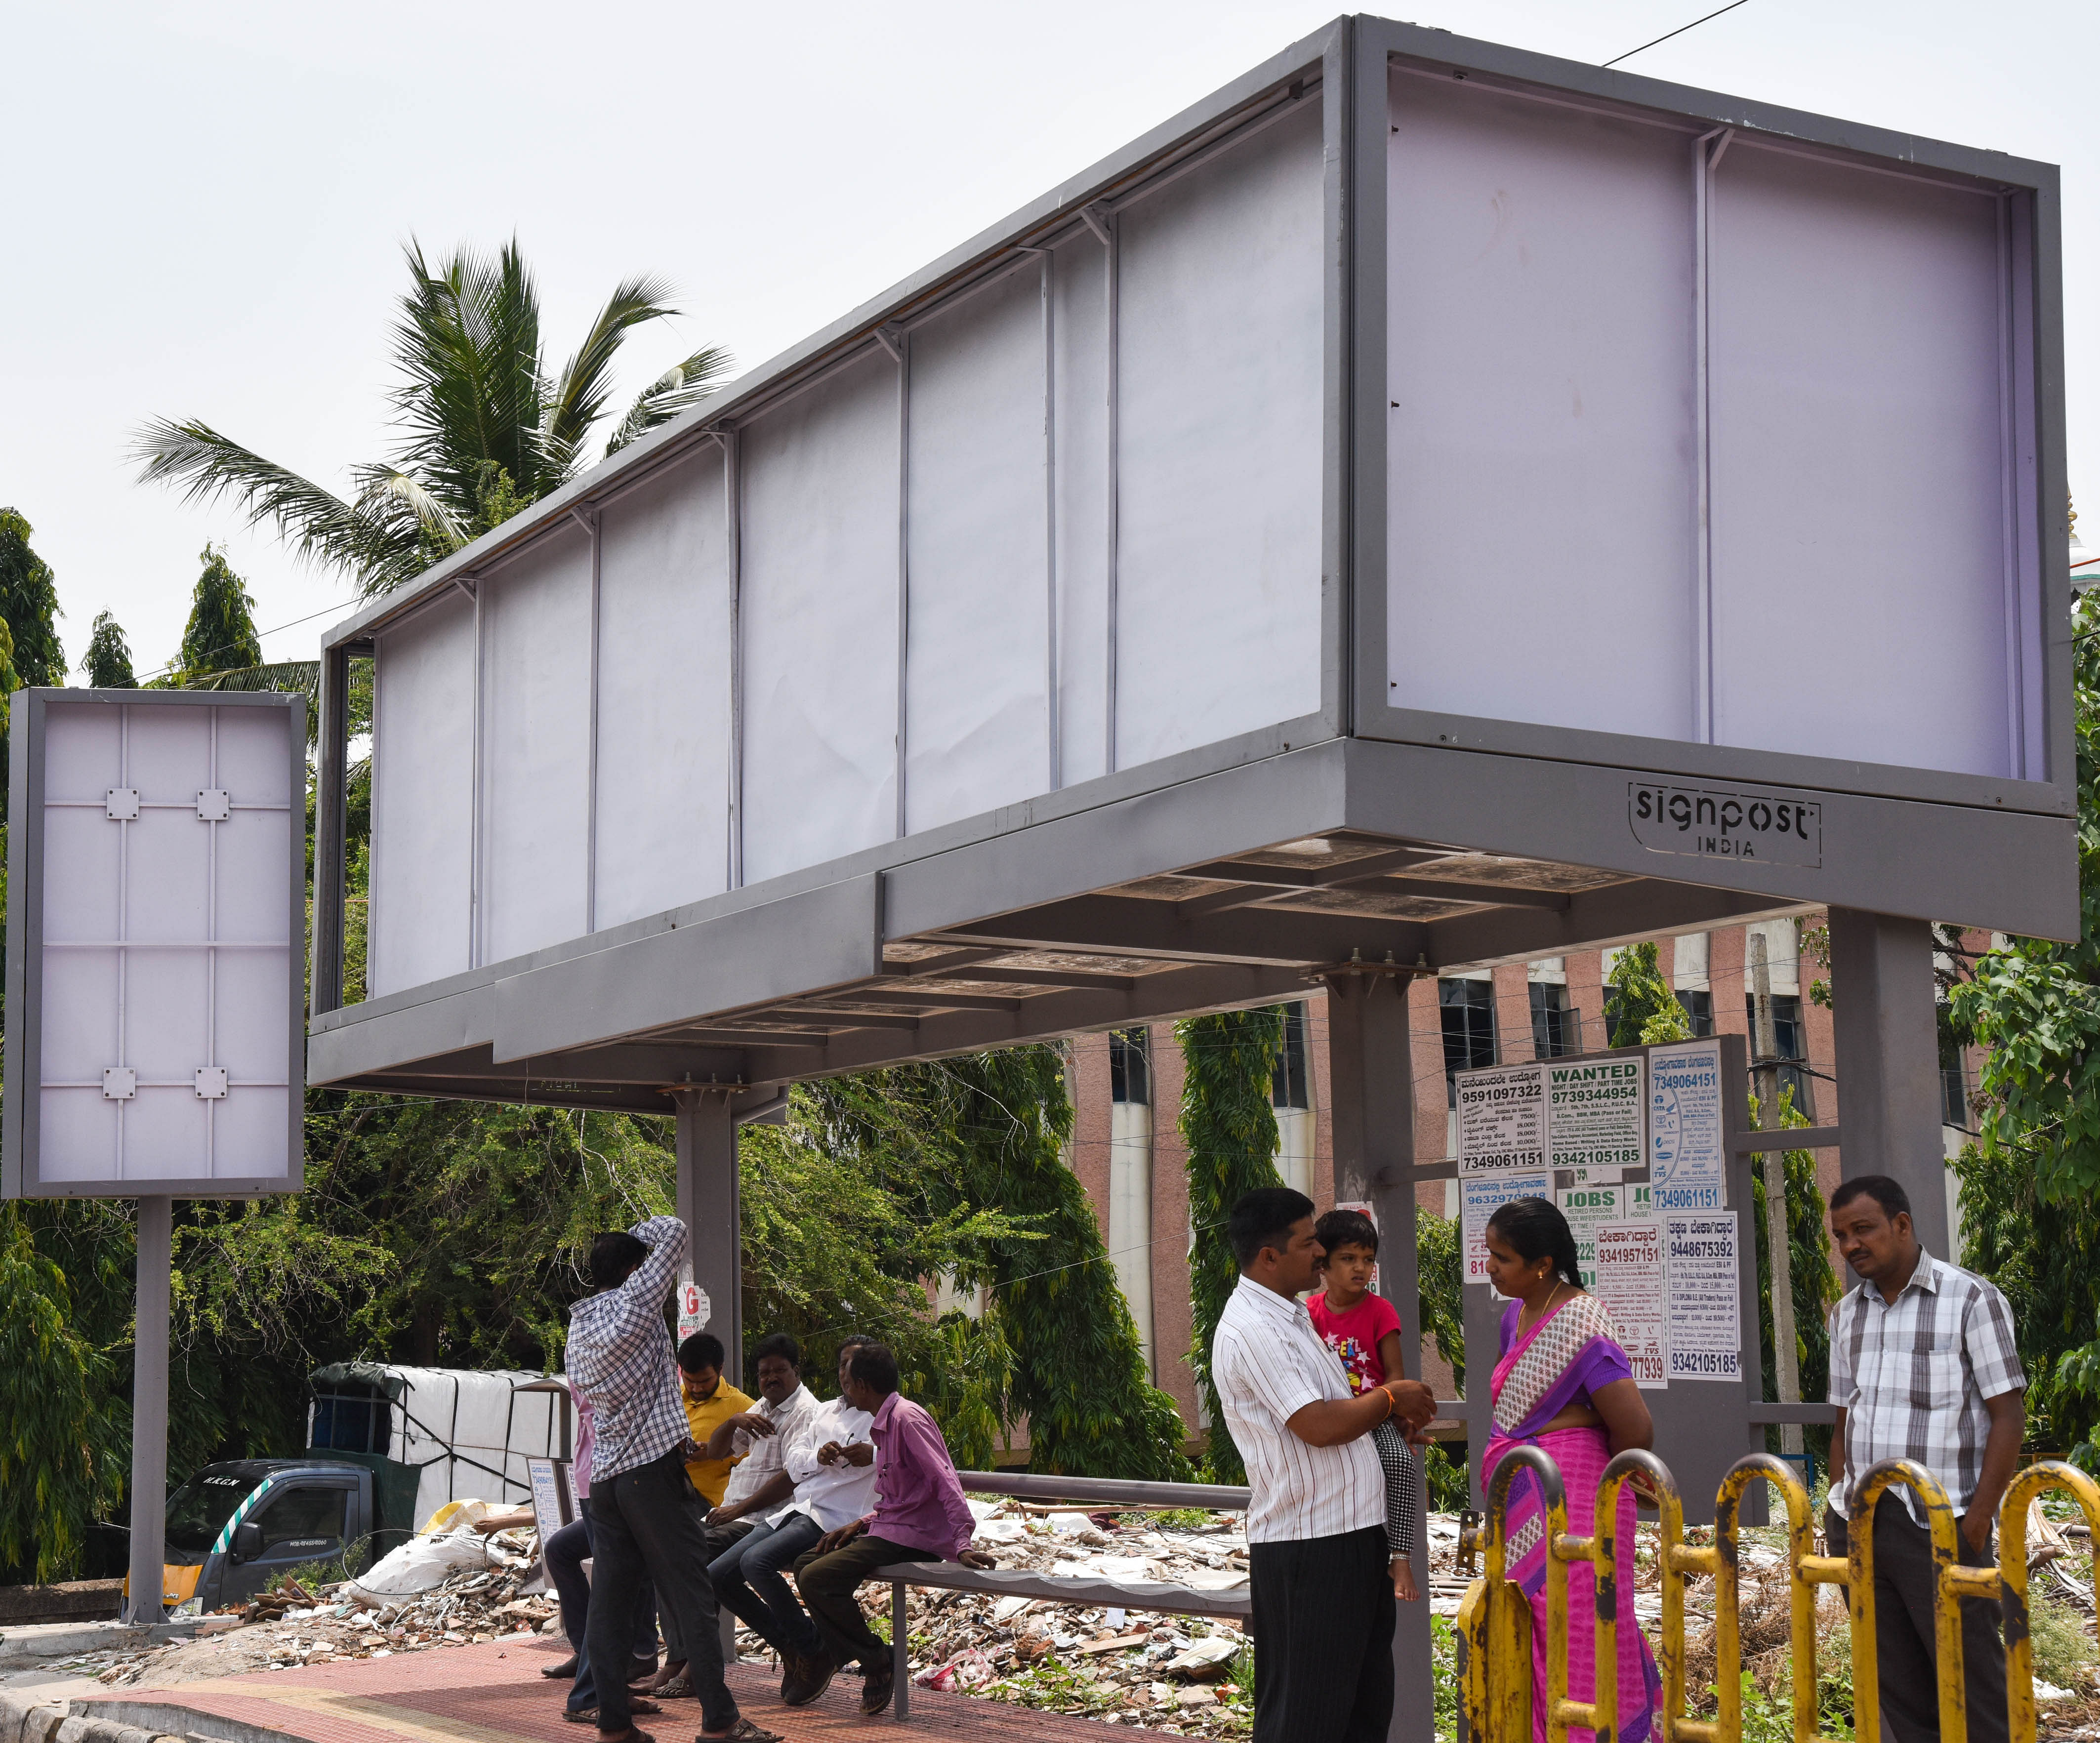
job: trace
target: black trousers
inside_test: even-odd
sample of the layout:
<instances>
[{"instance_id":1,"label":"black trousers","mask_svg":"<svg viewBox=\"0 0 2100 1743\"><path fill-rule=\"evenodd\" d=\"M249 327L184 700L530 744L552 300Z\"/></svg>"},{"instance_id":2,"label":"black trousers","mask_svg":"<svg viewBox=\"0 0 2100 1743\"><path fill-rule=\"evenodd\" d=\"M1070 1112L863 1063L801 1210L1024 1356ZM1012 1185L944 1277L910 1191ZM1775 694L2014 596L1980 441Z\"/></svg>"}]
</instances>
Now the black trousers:
<instances>
[{"instance_id":1,"label":"black trousers","mask_svg":"<svg viewBox=\"0 0 2100 1743\"><path fill-rule=\"evenodd\" d=\"M734 1723L739 1712L726 1685L715 1597L707 1577L703 1518L706 1511L675 1451L609 1478L594 1472L590 1496L593 1549L593 1591L587 1622L586 1651L593 1666L625 1665L644 1578L652 1581L670 1633L684 1648L706 1729L721 1731ZM632 1722L625 1683L615 1671L602 1679L598 1690L600 1729L624 1732Z\"/></svg>"},{"instance_id":2,"label":"black trousers","mask_svg":"<svg viewBox=\"0 0 2100 1743\"><path fill-rule=\"evenodd\" d=\"M1935 1581L1930 1533L1913 1520L1900 1496L1885 1493L1877 1503L1873 1520L1874 1586L1880 1709L1895 1743L1927 1743L1939 1737L1933 1599ZM1961 1603L1968 1732L1971 1743L2005 1743L2009 1735L2004 1653L1996 1605L1987 1600L1964 1599ZM1826 1515L1826 1534L1833 1556L1849 1552L1848 1522L1832 1513ZM1959 1560L1968 1565L1992 1565L1996 1560L1989 1541L1979 1555L1963 1540Z\"/></svg>"},{"instance_id":3,"label":"black trousers","mask_svg":"<svg viewBox=\"0 0 2100 1743\"><path fill-rule=\"evenodd\" d=\"M1385 1529L1376 1525L1344 1534L1297 1541L1254 1543L1250 1549L1251 1590L1255 1665L1255 1708L1252 1743L1383 1743L1391 1719L1395 1690L1392 1654L1396 1611Z\"/></svg>"},{"instance_id":4,"label":"black trousers","mask_svg":"<svg viewBox=\"0 0 2100 1743\"><path fill-rule=\"evenodd\" d=\"M826 1554L814 1547L796 1558L793 1570L805 1603L828 1653L840 1665L858 1660L865 1669L880 1664L889 1648L869 1626L854 1593L876 1567L899 1562L940 1560L940 1555L864 1533L842 1547Z\"/></svg>"}]
</instances>

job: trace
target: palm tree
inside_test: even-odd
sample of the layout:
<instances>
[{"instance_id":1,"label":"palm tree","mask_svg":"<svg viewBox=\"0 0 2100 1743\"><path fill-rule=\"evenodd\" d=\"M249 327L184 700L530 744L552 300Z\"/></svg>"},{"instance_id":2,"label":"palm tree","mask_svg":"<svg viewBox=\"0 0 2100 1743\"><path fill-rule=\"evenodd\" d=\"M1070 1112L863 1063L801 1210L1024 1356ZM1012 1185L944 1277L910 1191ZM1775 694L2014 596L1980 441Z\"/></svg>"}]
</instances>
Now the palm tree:
<instances>
[{"instance_id":1,"label":"palm tree","mask_svg":"<svg viewBox=\"0 0 2100 1743\"><path fill-rule=\"evenodd\" d=\"M405 437L390 460L355 466L355 496L347 501L196 421L152 420L141 427L132 446L143 482L168 483L192 502L232 496L253 526L268 520L299 556L346 574L365 598L386 593L567 482L587 464L586 443L607 414L612 364L628 333L644 323L676 314L664 281L641 276L619 284L578 349L556 373L545 367L537 290L514 238L492 258L462 249L433 268L412 240L405 252L412 282L393 331L394 358L402 379L390 397ZM727 351L710 346L672 366L642 392L612 430L603 452L609 454L703 399L731 367ZM221 687L251 688L268 667L214 675Z\"/></svg>"}]
</instances>

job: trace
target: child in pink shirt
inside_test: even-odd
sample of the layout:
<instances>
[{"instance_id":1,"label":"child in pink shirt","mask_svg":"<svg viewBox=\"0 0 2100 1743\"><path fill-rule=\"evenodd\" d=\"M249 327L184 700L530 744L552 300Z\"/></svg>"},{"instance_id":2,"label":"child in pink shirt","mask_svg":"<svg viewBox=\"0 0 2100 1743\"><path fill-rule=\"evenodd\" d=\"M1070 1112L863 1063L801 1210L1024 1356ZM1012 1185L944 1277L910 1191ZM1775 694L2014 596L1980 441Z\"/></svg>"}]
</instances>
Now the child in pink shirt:
<instances>
[{"instance_id":1,"label":"child in pink shirt","mask_svg":"<svg viewBox=\"0 0 2100 1743\"><path fill-rule=\"evenodd\" d=\"M1370 1217L1357 1211L1335 1210L1319 1219L1315 1237L1326 1251L1323 1267L1327 1288L1306 1302L1314 1327L1341 1361L1356 1395L1404 1375L1400 1316L1389 1301L1371 1291L1379 1238ZM1388 1553L1396 1596L1405 1602L1419 1600L1410 1562L1419 1488L1414 1455L1391 1420L1379 1423L1372 1437L1386 1476Z\"/></svg>"}]
</instances>

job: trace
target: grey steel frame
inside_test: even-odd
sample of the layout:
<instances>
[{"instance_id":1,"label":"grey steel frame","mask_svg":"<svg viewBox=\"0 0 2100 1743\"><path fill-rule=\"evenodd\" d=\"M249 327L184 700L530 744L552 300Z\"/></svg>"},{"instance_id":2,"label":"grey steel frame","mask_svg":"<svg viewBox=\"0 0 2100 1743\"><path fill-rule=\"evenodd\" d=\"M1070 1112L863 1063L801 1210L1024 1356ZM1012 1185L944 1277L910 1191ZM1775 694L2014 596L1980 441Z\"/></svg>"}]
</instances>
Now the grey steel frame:
<instances>
[{"instance_id":1,"label":"grey steel frame","mask_svg":"<svg viewBox=\"0 0 2100 1743\"><path fill-rule=\"evenodd\" d=\"M289 1170L284 1178L130 1179L112 1183L45 1182L37 1169L40 1105L44 899L43 755L46 708L54 702L142 708L274 708L288 713L289 814L303 845L307 699L302 695L36 688L17 691L11 699L7 975L8 1021L4 1074L4 1115L0 1117L0 1198L242 1198L298 1189L302 1185L306 1027L303 1021L307 889L304 852L291 854L286 894L289 968L287 1057Z\"/></svg>"},{"instance_id":2,"label":"grey steel frame","mask_svg":"<svg viewBox=\"0 0 2100 1743\"><path fill-rule=\"evenodd\" d=\"M2054 167L1745 101L1368 17L1340 18L807 340L329 633L324 640L313 1009L333 1063L346 1022L399 1029L392 1013L415 1005L463 1040L455 996L588 955L603 956L581 979L611 992L614 949L734 914L784 946L818 889L861 882L880 915L869 931L889 938L1012 910L1014 872L1035 902L1070 901L1103 885L1332 827L1604 867L1707 891L1717 919L1761 895L1776 906L1832 903L2049 936L2074 936L2067 576L2042 563L2047 779L2020 782L1396 709L1386 705L1385 82L1395 59L1750 132L2011 190L2031 212L2040 527L2054 528L2064 494L2058 177ZM373 634L561 528L713 439L732 456L740 421L871 346L899 355L910 324L1083 227L1113 246L1116 207L1317 90L1323 100L1326 242L1321 705L1316 713L1086 782L748 889L740 887L740 757L731 756L731 888L726 894L412 990L337 1017L341 1001L342 821L347 659L371 651ZM1828 865L1812 870L1716 860L1662 862L1627 840L1627 783L1673 774L1807 792L1823 805ZM1438 965L1571 947L1608 936L1488 920L1445 929L1453 942L1431 951L1432 929L1359 928ZM1335 802L1270 807L1284 770ZM351 1052L408 1057L375 1031ZM1142 857L1126 850L1141 819Z\"/></svg>"}]
</instances>

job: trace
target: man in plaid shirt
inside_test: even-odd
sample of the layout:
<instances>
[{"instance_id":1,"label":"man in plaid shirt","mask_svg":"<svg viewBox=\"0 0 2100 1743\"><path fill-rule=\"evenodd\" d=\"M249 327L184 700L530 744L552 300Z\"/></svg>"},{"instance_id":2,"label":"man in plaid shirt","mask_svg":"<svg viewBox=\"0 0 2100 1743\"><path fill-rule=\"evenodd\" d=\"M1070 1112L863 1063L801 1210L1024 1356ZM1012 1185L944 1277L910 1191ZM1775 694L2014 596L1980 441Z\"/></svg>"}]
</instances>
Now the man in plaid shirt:
<instances>
[{"instance_id":1,"label":"man in plaid shirt","mask_svg":"<svg viewBox=\"0 0 2100 1743\"><path fill-rule=\"evenodd\" d=\"M589 1271L598 1291L571 1308L566 1364L568 1379L591 1401L596 1434L590 1490L593 1541L593 1590L585 1650L593 1665L624 1665L641 1582L651 1578L686 1651L691 1681L703 1707L703 1738L738 1738L740 1743L779 1743L779 1737L743 1718L725 1683L716 1600L708 1578L702 1503L684 1470L690 1444L664 1308L686 1249L686 1226L675 1216L651 1217L629 1233L600 1234L593 1244ZM600 1681L598 1725L601 1743L650 1743L646 1734L633 1729L629 1692L617 1675Z\"/></svg>"},{"instance_id":2,"label":"man in plaid shirt","mask_svg":"<svg viewBox=\"0 0 2100 1743\"><path fill-rule=\"evenodd\" d=\"M1992 1565L1992 1518L2014 1472L2024 1427L2023 1381L2009 1306L1992 1283L1933 1257L1917 1242L1904 1189L1886 1176L1865 1176L1843 1181L1831 1199L1830 1225L1842 1255L1863 1282L1838 1301L1829 1317L1829 1401L1839 1407L1832 1450L1828 1533L1831 1553L1842 1556L1858 1517L1857 1481L1879 1460L1906 1458L1926 1467L1943 1487L1958 1519L1961 1561ZM1910 1490L1896 1487L1881 1494L1872 1513L1880 1706L1896 1743L1920 1743L1939 1736L1933 1599L1935 1581L1930 1536ZM1973 1743L2002 1743L2008 1735L2004 1657L1994 1604L1964 1600L1961 1605L1969 1735Z\"/></svg>"}]
</instances>

